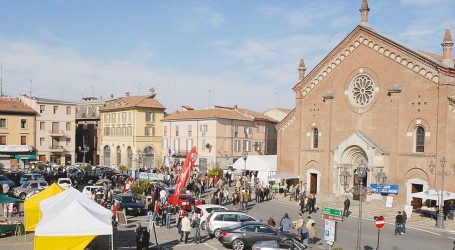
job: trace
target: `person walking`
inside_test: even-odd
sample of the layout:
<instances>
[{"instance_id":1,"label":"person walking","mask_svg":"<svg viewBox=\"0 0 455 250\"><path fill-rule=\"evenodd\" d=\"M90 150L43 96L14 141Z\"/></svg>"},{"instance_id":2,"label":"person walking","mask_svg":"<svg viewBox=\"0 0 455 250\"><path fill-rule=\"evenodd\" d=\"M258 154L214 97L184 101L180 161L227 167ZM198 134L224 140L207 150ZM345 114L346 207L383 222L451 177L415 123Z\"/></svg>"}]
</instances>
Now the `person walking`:
<instances>
[{"instance_id":1,"label":"person walking","mask_svg":"<svg viewBox=\"0 0 455 250\"><path fill-rule=\"evenodd\" d=\"M306 205L307 210L309 213L310 215L312 212L312 208L313 196L314 195L310 194L307 200Z\"/></svg>"},{"instance_id":2,"label":"person walking","mask_svg":"<svg viewBox=\"0 0 455 250\"><path fill-rule=\"evenodd\" d=\"M303 213L299 213L298 218L293 224L294 224L294 228L298 229L297 230L297 235L300 236L302 243L303 241L304 237L304 225L305 227Z\"/></svg>"},{"instance_id":3,"label":"person walking","mask_svg":"<svg viewBox=\"0 0 455 250\"><path fill-rule=\"evenodd\" d=\"M312 195L311 206L311 211L314 213L316 213L316 207L315 209L316 203L316 195Z\"/></svg>"},{"instance_id":4,"label":"person walking","mask_svg":"<svg viewBox=\"0 0 455 250\"><path fill-rule=\"evenodd\" d=\"M195 234L194 239L195 243L197 244L201 243L200 226L201 220L200 222L199 214L195 214L195 216L192 222L191 221L191 226L194 230Z\"/></svg>"},{"instance_id":5,"label":"person walking","mask_svg":"<svg viewBox=\"0 0 455 250\"><path fill-rule=\"evenodd\" d=\"M309 243L311 241L310 236L310 232L309 232L312 225L313 224L315 224L315 222L309 215L307 218L308 220L305 227L306 227L307 231L308 231L307 236L307 242Z\"/></svg>"},{"instance_id":6,"label":"person walking","mask_svg":"<svg viewBox=\"0 0 455 250\"><path fill-rule=\"evenodd\" d=\"M184 235L184 239L185 245L188 241L188 236L191 230L191 222L187 215L185 216L184 216L181 222L181 229L183 233L182 235ZM180 240L182 243L182 238Z\"/></svg>"},{"instance_id":7,"label":"person walking","mask_svg":"<svg viewBox=\"0 0 455 250\"><path fill-rule=\"evenodd\" d=\"M285 214L281 220L280 223L280 230L283 234L288 235L290 232L292 228L292 222L288 215L288 213L285 213Z\"/></svg>"},{"instance_id":8,"label":"person walking","mask_svg":"<svg viewBox=\"0 0 455 250\"><path fill-rule=\"evenodd\" d=\"M402 223L402 234L405 234L406 233L406 229L407 215L406 211L403 210L402 213L403 220Z\"/></svg>"},{"instance_id":9,"label":"person walking","mask_svg":"<svg viewBox=\"0 0 455 250\"><path fill-rule=\"evenodd\" d=\"M402 216L401 211L398 211L398 213L396 217L395 218L395 231L394 235L401 235L402 231L403 215Z\"/></svg>"},{"instance_id":10,"label":"person walking","mask_svg":"<svg viewBox=\"0 0 455 250\"><path fill-rule=\"evenodd\" d=\"M316 236L316 232L315 227L316 223L312 223L310 226L310 227L308 231L308 239L307 243L310 244L315 244Z\"/></svg>"},{"instance_id":11,"label":"person walking","mask_svg":"<svg viewBox=\"0 0 455 250\"><path fill-rule=\"evenodd\" d=\"M246 190L243 194L243 207L244 211L247 211L248 209L249 193Z\"/></svg>"},{"instance_id":12,"label":"person walking","mask_svg":"<svg viewBox=\"0 0 455 250\"><path fill-rule=\"evenodd\" d=\"M450 203L449 208L449 214L448 218L452 220L454 220L455 214L455 201L452 200Z\"/></svg>"},{"instance_id":13,"label":"person walking","mask_svg":"<svg viewBox=\"0 0 455 250\"><path fill-rule=\"evenodd\" d=\"M300 209L300 211L303 215L305 208L305 197L301 194L300 193L299 203Z\"/></svg>"},{"instance_id":14,"label":"person walking","mask_svg":"<svg viewBox=\"0 0 455 250\"><path fill-rule=\"evenodd\" d=\"M350 200L347 196L344 202L343 218L344 217L345 217L349 216Z\"/></svg>"}]
</instances>

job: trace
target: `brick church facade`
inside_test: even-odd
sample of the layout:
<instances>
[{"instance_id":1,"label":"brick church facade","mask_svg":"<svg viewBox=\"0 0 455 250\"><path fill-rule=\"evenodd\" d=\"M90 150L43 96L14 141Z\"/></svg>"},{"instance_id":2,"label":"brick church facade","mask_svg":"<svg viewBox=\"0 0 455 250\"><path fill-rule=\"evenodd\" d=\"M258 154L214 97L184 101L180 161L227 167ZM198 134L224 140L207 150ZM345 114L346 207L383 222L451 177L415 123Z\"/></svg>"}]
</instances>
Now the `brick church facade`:
<instances>
[{"instance_id":1,"label":"brick church facade","mask_svg":"<svg viewBox=\"0 0 455 250\"><path fill-rule=\"evenodd\" d=\"M412 198L412 193L429 189L440 189L441 177L431 173L429 166L432 161L436 165L436 171L441 171L441 158L445 158L447 162L445 166L446 171L452 171L455 166L455 61L452 57L452 48L453 44L450 29L446 30L442 44L443 56L412 49L381 34L368 25L368 2L363 0L361 7L361 23L349 34L309 73L305 74L305 66L302 58L299 67L299 81L293 88L295 95L295 109L282 121L277 125L278 137L278 171L297 175L313 193L330 193L338 196L346 194L340 184L339 172L346 168L353 176L356 166L361 162L366 163L371 170L366 177L366 186L376 182L374 177L379 170L385 172L388 178L387 184L399 184L399 192L395 199L404 204L419 206L422 201ZM445 190L455 192L455 175L445 177ZM380 195L373 195L368 199L381 199Z\"/></svg>"}]
</instances>

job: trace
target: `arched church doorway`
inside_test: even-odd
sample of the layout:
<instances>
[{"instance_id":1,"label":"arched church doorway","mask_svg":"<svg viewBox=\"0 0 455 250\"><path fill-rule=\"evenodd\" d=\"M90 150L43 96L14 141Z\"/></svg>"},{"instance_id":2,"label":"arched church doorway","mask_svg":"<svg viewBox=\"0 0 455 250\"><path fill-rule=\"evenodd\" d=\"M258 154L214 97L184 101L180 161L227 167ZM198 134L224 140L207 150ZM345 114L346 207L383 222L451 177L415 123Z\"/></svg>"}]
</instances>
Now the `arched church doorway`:
<instances>
[{"instance_id":1,"label":"arched church doorway","mask_svg":"<svg viewBox=\"0 0 455 250\"><path fill-rule=\"evenodd\" d=\"M357 145L354 145L347 148L346 149L343 153L342 159L343 165L348 166L349 166L352 171L353 187L357 187L361 183L364 188L368 186L368 172L361 180L358 176L356 167L357 168L360 164L363 164L368 165L368 157L364 149ZM358 195L353 195L353 199L355 200L359 200L360 196ZM366 196L362 196L362 200L365 200Z\"/></svg>"}]
</instances>

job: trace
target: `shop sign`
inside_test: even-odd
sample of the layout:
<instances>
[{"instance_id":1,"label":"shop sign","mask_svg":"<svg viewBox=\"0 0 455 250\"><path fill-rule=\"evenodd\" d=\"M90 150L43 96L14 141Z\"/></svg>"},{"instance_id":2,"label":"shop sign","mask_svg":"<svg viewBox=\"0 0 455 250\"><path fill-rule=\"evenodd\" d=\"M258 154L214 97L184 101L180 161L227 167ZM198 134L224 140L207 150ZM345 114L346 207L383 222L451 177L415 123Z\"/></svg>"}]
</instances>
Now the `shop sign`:
<instances>
[{"instance_id":1,"label":"shop sign","mask_svg":"<svg viewBox=\"0 0 455 250\"><path fill-rule=\"evenodd\" d=\"M27 152L32 151L32 147L28 145L0 145L0 152Z\"/></svg>"}]
</instances>

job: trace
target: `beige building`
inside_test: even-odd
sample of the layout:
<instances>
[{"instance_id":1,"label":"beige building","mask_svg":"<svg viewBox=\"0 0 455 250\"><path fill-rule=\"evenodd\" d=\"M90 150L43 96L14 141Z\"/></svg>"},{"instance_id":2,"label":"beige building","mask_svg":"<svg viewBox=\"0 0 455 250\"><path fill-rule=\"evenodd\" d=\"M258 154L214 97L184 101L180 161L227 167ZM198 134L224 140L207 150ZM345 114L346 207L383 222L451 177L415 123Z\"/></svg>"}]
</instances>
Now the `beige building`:
<instances>
[{"instance_id":1,"label":"beige building","mask_svg":"<svg viewBox=\"0 0 455 250\"><path fill-rule=\"evenodd\" d=\"M194 145L198 149L199 157L195 164L199 166L201 170L217 166L224 167L231 165L245 152L250 155L261 155L276 154L276 133L275 126L277 121L258 112L235 106L229 107L214 106L208 109L196 110L184 106L182 110L170 114L163 119L163 155L172 156L173 160L183 160Z\"/></svg>"},{"instance_id":2,"label":"beige building","mask_svg":"<svg viewBox=\"0 0 455 250\"><path fill-rule=\"evenodd\" d=\"M275 120L279 122L283 120L292 110L293 109L281 108L273 108L266 110L263 114L274 119Z\"/></svg>"},{"instance_id":3,"label":"beige building","mask_svg":"<svg viewBox=\"0 0 455 250\"><path fill-rule=\"evenodd\" d=\"M30 160L35 160L35 126L36 112L17 99L1 97L0 100L0 170L18 166L22 168L28 167Z\"/></svg>"},{"instance_id":4,"label":"beige building","mask_svg":"<svg viewBox=\"0 0 455 250\"><path fill-rule=\"evenodd\" d=\"M396 199L403 203L419 207L422 201L412 197L412 193L429 189L440 188L441 176L432 175L429 165L435 162L437 171L441 171L441 158L446 157L446 170L452 171L455 163L455 71L452 50L453 44L450 29L446 30L442 43L442 55L412 49L379 33L368 24L368 3L364 0L361 9L361 23L349 34L306 76L304 61L299 64L299 80L293 88L295 95L295 108L278 126L278 170L300 176L313 193L324 192L339 195L345 193L340 183L340 172L345 169L354 175L355 167L362 161L372 169L364 180L365 185L376 183L375 176L380 171L385 172L388 178L388 184L398 184L399 190ZM446 177L445 190L455 192L455 176ZM368 197L381 199L379 194ZM352 178L351 185L359 180Z\"/></svg>"},{"instance_id":5,"label":"beige building","mask_svg":"<svg viewBox=\"0 0 455 250\"><path fill-rule=\"evenodd\" d=\"M100 149L101 149L100 155L101 163L106 166L127 166L130 170L134 171L140 168L153 168L162 165L162 120L164 116L165 107L155 98L156 94L152 88L146 96L131 96L125 92L125 96L109 102L100 110L101 119L100 126L102 128Z\"/></svg>"},{"instance_id":6,"label":"beige building","mask_svg":"<svg viewBox=\"0 0 455 250\"><path fill-rule=\"evenodd\" d=\"M64 165L73 165L75 162L75 106L72 102L27 96L23 95L18 98L28 106L37 112L36 121L36 147L39 161L43 162L48 161Z\"/></svg>"}]
</instances>

